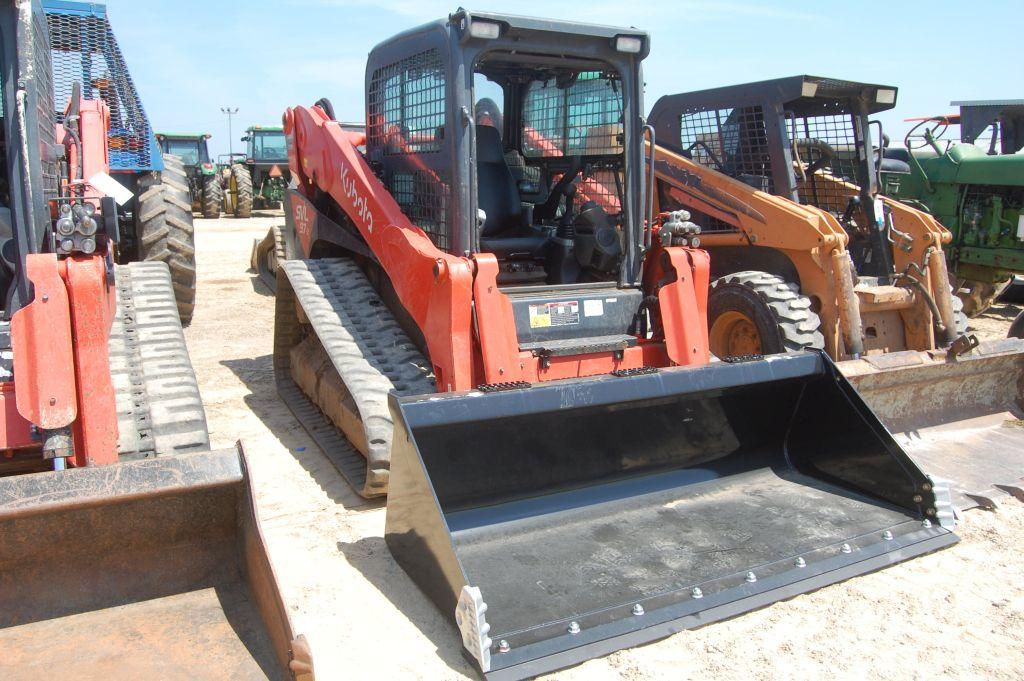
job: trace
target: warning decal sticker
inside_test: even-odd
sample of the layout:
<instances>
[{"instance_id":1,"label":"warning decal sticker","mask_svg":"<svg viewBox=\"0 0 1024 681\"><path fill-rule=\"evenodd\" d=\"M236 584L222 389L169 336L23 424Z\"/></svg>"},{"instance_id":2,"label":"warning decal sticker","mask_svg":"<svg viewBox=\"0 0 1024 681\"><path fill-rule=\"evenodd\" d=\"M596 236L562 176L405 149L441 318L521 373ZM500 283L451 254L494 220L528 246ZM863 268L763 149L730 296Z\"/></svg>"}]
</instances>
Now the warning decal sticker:
<instances>
[{"instance_id":1,"label":"warning decal sticker","mask_svg":"<svg viewBox=\"0 0 1024 681\"><path fill-rule=\"evenodd\" d=\"M530 328L543 328L575 324L580 323L579 304L578 300L536 304L529 306Z\"/></svg>"}]
</instances>

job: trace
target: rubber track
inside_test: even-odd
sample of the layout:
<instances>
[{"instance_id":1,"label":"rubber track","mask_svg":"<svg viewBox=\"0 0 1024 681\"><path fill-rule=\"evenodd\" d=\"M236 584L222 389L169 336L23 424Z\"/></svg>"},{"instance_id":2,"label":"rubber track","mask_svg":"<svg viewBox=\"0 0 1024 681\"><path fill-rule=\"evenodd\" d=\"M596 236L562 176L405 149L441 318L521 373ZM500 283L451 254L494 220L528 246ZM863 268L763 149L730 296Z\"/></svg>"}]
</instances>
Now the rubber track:
<instances>
[{"instance_id":1,"label":"rubber track","mask_svg":"<svg viewBox=\"0 0 1024 681\"><path fill-rule=\"evenodd\" d=\"M738 284L753 290L772 311L783 337L783 342L786 352L796 352L806 348L824 349L824 337L820 330L821 324L820 318L811 308L811 301L800 293L798 286L778 276L760 271L743 271L724 276L712 283L712 290L722 283Z\"/></svg>"},{"instance_id":2,"label":"rubber track","mask_svg":"<svg viewBox=\"0 0 1024 681\"><path fill-rule=\"evenodd\" d=\"M401 328L358 266L347 258L288 260L279 263L275 327L274 368L278 392L323 451L357 492L366 497L377 496L387 493L386 477L394 424L388 407L388 393L393 390L401 396L433 393L435 388L429 363ZM376 484L367 484L368 462L344 437L334 425L296 385L291 375L289 350L304 337L298 321L296 305L301 306L313 329L353 398L361 418L370 450L369 461L382 479Z\"/></svg>"},{"instance_id":3,"label":"rubber track","mask_svg":"<svg viewBox=\"0 0 1024 681\"><path fill-rule=\"evenodd\" d=\"M281 226L273 226L269 230L267 235L261 240L254 243L254 249L251 264L258 274L259 278L268 288L271 292L276 293L277 283L276 271L270 271L267 265L266 256L268 249L273 248L278 266L287 259Z\"/></svg>"},{"instance_id":4,"label":"rubber track","mask_svg":"<svg viewBox=\"0 0 1024 681\"><path fill-rule=\"evenodd\" d=\"M108 344L112 380L116 395L119 431L118 454L127 459L142 458L209 449L208 429L198 386L186 347L167 265L159 262L140 262L116 267L117 309Z\"/></svg>"}]
</instances>

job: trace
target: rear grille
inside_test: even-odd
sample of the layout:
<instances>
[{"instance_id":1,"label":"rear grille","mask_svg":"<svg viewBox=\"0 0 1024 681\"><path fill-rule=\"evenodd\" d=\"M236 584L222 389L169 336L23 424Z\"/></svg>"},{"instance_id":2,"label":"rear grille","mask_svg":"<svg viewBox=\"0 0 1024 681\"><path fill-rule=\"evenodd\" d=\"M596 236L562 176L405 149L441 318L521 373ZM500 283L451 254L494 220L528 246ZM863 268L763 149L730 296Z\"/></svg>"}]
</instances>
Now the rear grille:
<instances>
[{"instance_id":1,"label":"rear grille","mask_svg":"<svg viewBox=\"0 0 1024 681\"><path fill-rule=\"evenodd\" d=\"M765 126L763 110L759 105L740 108L686 110L680 116L680 150L696 162L735 178L741 179L770 193L774 192L771 168L771 161Z\"/></svg>"},{"instance_id":2,"label":"rear grille","mask_svg":"<svg viewBox=\"0 0 1024 681\"><path fill-rule=\"evenodd\" d=\"M852 115L845 113L793 119L788 120L791 136L802 166L806 169L829 152L834 157L825 163L824 167L806 178L797 177L800 202L836 213L845 212L852 190L834 181L841 180L856 186L858 182L858 148Z\"/></svg>"}]
</instances>

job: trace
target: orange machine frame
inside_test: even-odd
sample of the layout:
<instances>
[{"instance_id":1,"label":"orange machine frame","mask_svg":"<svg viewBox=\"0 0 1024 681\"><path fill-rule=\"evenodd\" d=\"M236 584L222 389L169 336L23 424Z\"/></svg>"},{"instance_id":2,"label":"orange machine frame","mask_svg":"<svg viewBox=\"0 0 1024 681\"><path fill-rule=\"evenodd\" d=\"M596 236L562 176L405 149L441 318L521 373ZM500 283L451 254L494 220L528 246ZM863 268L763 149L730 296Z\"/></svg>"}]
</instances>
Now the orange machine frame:
<instances>
[{"instance_id":1,"label":"orange machine frame","mask_svg":"<svg viewBox=\"0 0 1024 681\"><path fill-rule=\"evenodd\" d=\"M0 430L0 448L8 459L17 453L41 448L40 430L71 429L73 454L66 460L71 467L116 463L118 430L115 394L110 371L108 340L117 305L112 275L113 261L112 245L107 241L92 255L29 254L26 258L26 276L34 286L33 301L11 316L11 339L14 362L14 380L0 384L0 396L5 424ZM80 102L83 181L71 181L63 187L62 195L84 199L98 205L100 195L86 183L94 173L109 170L106 142L110 116L106 105L100 100L84 100ZM72 137L58 124L56 138L65 144L72 171L69 177L76 178L78 152ZM56 204L50 208L56 215Z\"/></svg>"},{"instance_id":2,"label":"orange machine frame","mask_svg":"<svg viewBox=\"0 0 1024 681\"><path fill-rule=\"evenodd\" d=\"M924 300L902 287L893 292L894 300L881 300L874 291L855 291L849 281L848 237L837 219L826 211L760 191L660 146L655 149L655 177L659 189L669 192L675 201L733 226L737 230L730 233L701 234L701 246L771 247L786 256L798 272L802 292L816 302L827 353L836 360L849 359L859 340L853 334L861 334L862 316L866 325L869 319L897 310L905 337L905 347L873 347L869 338L865 343L865 351L904 350L933 350L937 346L932 314ZM942 244L950 242L951 234L929 215L894 201L883 199L891 210L895 229L914 237L908 248L893 247L894 263L898 271L907 271L929 291L940 308L940 311L952 317L952 309L941 311L941 301L950 301ZM655 205L661 210L668 210L661 204L661 191L655 191ZM747 213L729 205L728 198L747 207ZM850 196L856 195L857 187L842 182Z\"/></svg>"},{"instance_id":3,"label":"orange machine frame","mask_svg":"<svg viewBox=\"0 0 1024 681\"><path fill-rule=\"evenodd\" d=\"M657 239L645 258L643 282L648 295L656 296L661 312L654 334L620 353L608 352L552 357L544 361L530 352L519 349L511 302L497 285L498 264L493 255L484 252L461 258L438 249L424 231L412 224L357 150L366 141L362 134L346 131L316 106L288 108L283 117L291 170L301 193L311 199L317 189L329 194L349 217L386 271L403 306L423 333L439 391L466 390L485 383L534 382L580 377L648 366L699 365L709 361L706 321L707 286L710 269L707 253L697 249L661 246ZM299 237L307 258L315 245ZM295 225L306 223L308 216L295 214ZM306 210L297 201L292 211Z\"/></svg>"}]
</instances>

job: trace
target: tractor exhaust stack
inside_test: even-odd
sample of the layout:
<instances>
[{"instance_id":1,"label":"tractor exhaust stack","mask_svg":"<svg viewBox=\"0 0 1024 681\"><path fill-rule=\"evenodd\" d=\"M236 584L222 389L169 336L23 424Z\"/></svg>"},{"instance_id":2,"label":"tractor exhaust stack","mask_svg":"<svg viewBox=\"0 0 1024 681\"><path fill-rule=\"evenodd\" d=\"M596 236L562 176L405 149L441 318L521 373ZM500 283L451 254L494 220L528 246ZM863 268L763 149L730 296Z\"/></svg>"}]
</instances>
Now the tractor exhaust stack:
<instances>
[{"instance_id":1,"label":"tractor exhaust stack","mask_svg":"<svg viewBox=\"0 0 1024 681\"><path fill-rule=\"evenodd\" d=\"M649 374L555 383L505 391L390 398L395 425L385 539L399 563L445 613L454 614L465 644L489 678L518 678L535 675L721 619L956 543L949 497L910 460L826 355L809 353L691 369L668 369Z\"/></svg>"}]
</instances>

